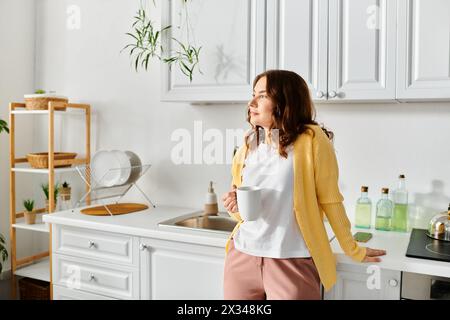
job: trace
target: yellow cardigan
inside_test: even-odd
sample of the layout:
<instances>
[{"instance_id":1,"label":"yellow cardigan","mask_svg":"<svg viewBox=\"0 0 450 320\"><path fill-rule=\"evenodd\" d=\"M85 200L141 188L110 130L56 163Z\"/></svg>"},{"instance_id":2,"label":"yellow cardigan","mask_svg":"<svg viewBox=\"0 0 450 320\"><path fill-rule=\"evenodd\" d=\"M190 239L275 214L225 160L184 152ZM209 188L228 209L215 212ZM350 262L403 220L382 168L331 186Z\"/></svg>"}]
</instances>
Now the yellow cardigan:
<instances>
[{"instance_id":1,"label":"yellow cardigan","mask_svg":"<svg viewBox=\"0 0 450 320\"><path fill-rule=\"evenodd\" d=\"M323 221L324 212L344 252L356 261L362 261L366 254L366 248L358 246L351 233L351 226L342 203L343 199L338 186L338 167L334 149L328 138L318 125L308 125L308 129L295 140L293 153L294 177L294 210L297 222L303 237L316 266L322 283L327 292L336 283L336 263L334 255L331 249ZM247 152L247 148L244 143L238 150L233 158L232 165L232 183L238 187L242 184L242 169ZM226 244L226 252L228 252L229 243L242 222L239 212L232 213L228 212L238 223L232 232Z\"/></svg>"}]
</instances>

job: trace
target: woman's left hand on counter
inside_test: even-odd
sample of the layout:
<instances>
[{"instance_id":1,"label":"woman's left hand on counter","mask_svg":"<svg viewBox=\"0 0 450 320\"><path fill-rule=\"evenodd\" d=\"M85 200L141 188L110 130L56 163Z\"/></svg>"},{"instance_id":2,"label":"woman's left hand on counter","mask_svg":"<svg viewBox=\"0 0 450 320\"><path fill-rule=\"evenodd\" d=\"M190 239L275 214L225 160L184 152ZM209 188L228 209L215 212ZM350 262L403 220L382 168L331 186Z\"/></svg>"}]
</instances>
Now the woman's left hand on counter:
<instances>
[{"instance_id":1,"label":"woman's left hand on counter","mask_svg":"<svg viewBox=\"0 0 450 320\"><path fill-rule=\"evenodd\" d=\"M382 260L378 257L381 256L382 256L386 254L386 252L385 250L377 249L372 249L367 247L366 250L366 255L362 261L363 262L379 262Z\"/></svg>"}]
</instances>

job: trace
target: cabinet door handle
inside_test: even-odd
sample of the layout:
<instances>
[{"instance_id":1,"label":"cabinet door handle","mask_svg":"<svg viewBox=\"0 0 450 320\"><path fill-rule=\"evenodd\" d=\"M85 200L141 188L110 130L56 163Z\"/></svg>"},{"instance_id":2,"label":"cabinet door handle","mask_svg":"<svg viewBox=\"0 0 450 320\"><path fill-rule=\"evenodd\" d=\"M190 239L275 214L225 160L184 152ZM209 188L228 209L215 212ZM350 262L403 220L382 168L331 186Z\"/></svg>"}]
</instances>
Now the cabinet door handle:
<instances>
[{"instance_id":1,"label":"cabinet door handle","mask_svg":"<svg viewBox=\"0 0 450 320\"><path fill-rule=\"evenodd\" d=\"M316 93L316 97L319 98L323 98L325 95L323 91L319 91Z\"/></svg>"},{"instance_id":2,"label":"cabinet door handle","mask_svg":"<svg viewBox=\"0 0 450 320\"><path fill-rule=\"evenodd\" d=\"M146 244L142 244L141 242L140 246L140 250L143 251L148 249L148 246Z\"/></svg>"},{"instance_id":3,"label":"cabinet door handle","mask_svg":"<svg viewBox=\"0 0 450 320\"><path fill-rule=\"evenodd\" d=\"M330 98L334 98L337 97L337 92L333 90L329 92L329 96Z\"/></svg>"},{"instance_id":4,"label":"cabinet door handle","mask_svg":"<svg viewBox=\"0 0 450 320\"><path fill-rule=\"evenodd\" d=\"M390 279L389 282L388 282L391 287L397 287L398 285L398 281L395 279Z\"/></svg>"},{"instance_id":5,"label":"cabinet door handle","mask_svg":"<svg viewBox=\"0 0 450 320\"><path fill-rule=\"evenodd\" d=\"M96 246L95 242L91 241L89 241L89 248L95 248Z\"/></svg>"},{"instance_id":6,"label":"cabinet door handle","mask_svg":"<svg viewBox=\"0 0 450 320\"><path fill-rule=\"evenodd\" d=\"M94 275L95 274L90 274L89 277L89 281L95 281L96 279Z\"/></svg>"}]
</instances>

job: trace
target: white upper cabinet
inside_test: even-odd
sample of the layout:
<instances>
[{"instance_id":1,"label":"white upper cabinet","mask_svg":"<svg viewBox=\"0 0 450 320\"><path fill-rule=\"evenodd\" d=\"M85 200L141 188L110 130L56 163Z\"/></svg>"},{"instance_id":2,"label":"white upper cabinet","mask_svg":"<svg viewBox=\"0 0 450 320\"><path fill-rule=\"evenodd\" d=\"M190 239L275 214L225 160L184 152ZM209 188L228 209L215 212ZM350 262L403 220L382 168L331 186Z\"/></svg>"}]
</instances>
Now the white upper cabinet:
<instances>
[{"instance_id":1,"label":"white upper cabinet","mask_svg":"<svg viewBox=\"0 0 450 320\"><path fill-rule=\"evenodd\" d=\"M313 98L317 100L326 100L327 96L327 52L328 6L328 0L323 1L311 0L271 0L268 2L267 33L267 69L282 69L294 71L301 75L308 84Z\"/></svg>"},{"instance_id":2,"label":"white upper cabinet","mask_svg":"<svg viewBox=\"0 0 450 320\"><path fill-rule=\"evenodd\" d=\"M395 100L395 68L396 46L396 1L390 0L329 0L329 27L328 100Z\"/></svg>"},{"instance_id":3,"label":"white upper cabinet","mask_svg":"<svg viewBox=\"0 0 450 320\"><path fill-rule=\"evenodd\" d=\"M163 101L215 102L247 102L251 95L253 78L261 72L270 69L282 69L295 71L303 77L309 86L312 98L317 102L366 102L430 100L450 100L450 0L210 0L188 1L187 5L192 31L190 36L196 46L202 46L200 57L200 73L196 71L192 82L174 65L171 70L163 63ZM170 24L172 35L167 34L166 40L173 36L184 41L187 35L183 1L169 0L163 2L163 26Z\"/></svg>"},{"instance_id":4,"label":"white upper cabinet","mask_svg":"<svg viewBox=\"0 0 450 320\"><path fill-rule=\"evenodd\" d=\"M310 86L312 98L316 101L325 101L336 102L340 101L395 100L396 8L396 0L283 0L279 1L273 0L267 4L274 9L268 9L267 30L267 39L268 49L267 54L268 68L276 68L294 71L301 75Z\"/></svg>"},{"instance_id":5,"label":"white upper cabinet","mask_svg":"<svg viewBox=\"0 0 450 320\"><path fill-rule=\"evenodd\" d=\"M198 47L202 47L200 52L199 65L201 73L196 69L191 83L175 64L170 68L163 62L162 67L163 80L162 89L162 101L188 101L192 102L211 101L247 101L251 98L253 78L264 70L265 60L265 20L266 0L200 0L184 2L179 0L163 1L162 18L162 26L173 25L164 41L174 37L185 43L189 34L190 42ZM176 46L175 41L170 41L170 46ZM186 13L190 18L186 20Z\"/></svg>"},{"instance_id":6,"label":"white upper cabinet","mask_svg":"<svg viewBox=\"0 0 450 320\"><path fill-rule=\"evenodd\" d=\"M397 61L397 98L401 100L434 100L445 99L449 100L450 96L450 0L398 0L398 47L399 53Z\"/></svg>"}]
</instances>

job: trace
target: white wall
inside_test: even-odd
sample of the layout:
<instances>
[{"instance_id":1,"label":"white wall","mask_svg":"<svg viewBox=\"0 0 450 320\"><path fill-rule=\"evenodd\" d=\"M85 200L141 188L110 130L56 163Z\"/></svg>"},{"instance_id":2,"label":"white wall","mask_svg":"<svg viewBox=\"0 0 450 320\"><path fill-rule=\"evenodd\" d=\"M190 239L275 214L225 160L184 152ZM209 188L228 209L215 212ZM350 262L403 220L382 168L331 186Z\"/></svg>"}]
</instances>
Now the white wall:
<instances>
[{"instance_id":1,"label":"white wall","mask_svg":"<svg viewBox=\"0 0 450 320\"><path fill-rule=\"evenodd\" d=\"M412 204L411 209L411 215L431 216L435 211L445 211L450 201L450 162L446 160L450 155L448 140L450 136L450 129L447 122L450 117L450 103L440 103L357 104L353 105L321 105L317 107L321 120L334 130L336 134L335 146L340 167L341 189L346 199L345 203L349 216L353 218L354 203L359 195L360 185L368 185L370 198L377 200L380 195L382 187L388 187L392 190L397 184L397 178L400 173L405 173Z\"/></svg>"},{"instance_id":2,"label":"white wall","mask_svg":"<svg viewBox=\"0 0 450 320\"><path fill-rule=\"evenodd\" d=\"M94 114L93 150L114 148L133 150L153 166L140 184L157 204L166 204L202 207L209 179L217 183L216 190L219 196L228 189L230 182L230 165L174 165L170 159L170 150L175 143L170 140L172 132L179 128L186 128L192 132L194 120L203 121L204 130L215 127L223 132L227 129L248 128L245 119L245 105L225 105L193 106L182 103L160 103L160 71L158 62L152 62L148 72L134 72L126 53L118 53L128 40L124 33L128 31L139 1L107 0L41 0L37 6L37 37L36 86L56 91L69 96L72 100L92 103ZM450 200L450 152L447 141L450 131L447 120L450 114L450 103L417 103L413 104L365 104L317 105L318 120L334 130L341 175L341 184L349 216L353 220L353 203L359 195L360 186L364 184L370 186L370 195L375 201L379 196L380 188L384 186L393 187L400 172L406 174L408 186L412 194L411 201L418 199L422 207L444 210ZM64 136L60 139L68 151L82 146L83 138L79 136L82 124L68 121L61 125L64 129ZM78 31L66 29L67 5L77 4L81 10L81 27ZM155 19L159 20L160 1L154 13Z\"/></svg>"},{"instance_id":3,"label":"white wall","mask_svg":"<svg viewBox=\"0 0 450 320\"><path fill-rule=\"evenodd\" d=\"M35 33L35 4L33 0L0 0L0 118L8 121L9 114L8 107L10 102L14 101L21 102L25 93L34 92L34 83ZM9 249L9 138L7 134L1 133L0 138L0 231L7 239ZM32 118L16 117L16 157L22 157L32 149L34 128ZM17 235L17 242L18 258L29 255L46 247L48 243L48 236L18 230ZM32 190L29 186L31 178L18 173L16 181L16 211L23 211L22 200L32 196ZM4 270L10 270L9 261L4 264Z\"/></svg>"}]
</instances>

